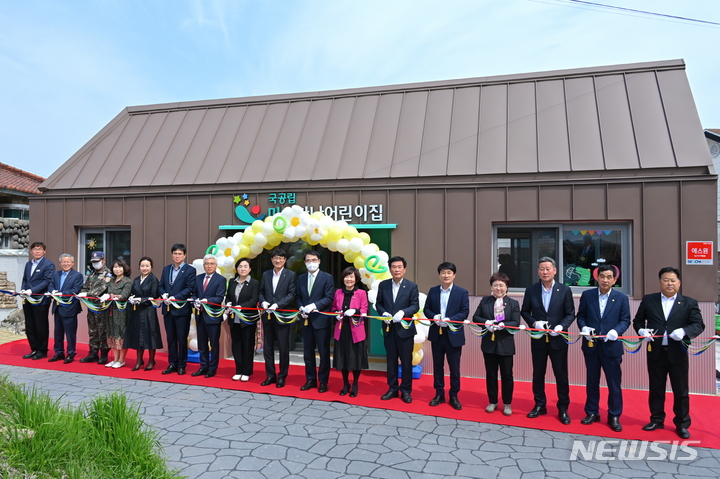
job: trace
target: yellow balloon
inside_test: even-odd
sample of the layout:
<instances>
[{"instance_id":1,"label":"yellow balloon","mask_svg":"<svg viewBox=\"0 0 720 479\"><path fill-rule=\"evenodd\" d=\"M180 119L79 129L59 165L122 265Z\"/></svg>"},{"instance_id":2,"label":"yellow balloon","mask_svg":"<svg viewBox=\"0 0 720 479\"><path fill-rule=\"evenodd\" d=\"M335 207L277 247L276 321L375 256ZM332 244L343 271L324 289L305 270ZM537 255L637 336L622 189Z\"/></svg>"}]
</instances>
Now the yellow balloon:
<instances>
[{"instance_id":1,"label":"yellow balloon","mask_svg":"<svg viewBox=\"0 0 720 479\"><path fill-rule=\"evenodd\" d=\"M249 245L254 243L255 235L256 233L250 228L245 231L242 236L242 242L245 244Z\"/></svg>"},{"instance_id":2,"label":"yellow balloon","mask_svg":"<svg viewBox=\"0 0 720 479\"><path fill-rule=\"evenodd\" d=\"M240 246L239 244L239 257L246 257L250 254L250 250L249 246L245 244L241 244Z\"/></svg>"},{"instance_id":3,"label":"yellow balloon","mask_svg":"<svg viewBox=\"0 0 720 479\"><path fill-rule=\"evenodd\" d=\"M310 216L313 218L318 219L318 220L323 218L325 216L323 212L319 211L314 211Z\"/></svg>"},{"instance_id":4,"label":"yellow balloon","mask_svg":"<svg viewBox=\"0 0 720 479\"><path fill-rule=\"evenodd\" d=\"M353 262L354 265L358 270L364 267L365 260L366 258L362 256L357 256Z\"/></svg>"},{"instance_id":5,"label":"yellow balloon","mask_svg":"<svg viewBox=\"0 0 720 479\"><path fill-rule=\"evenodd\" d=\"M423 355L422 351L416 351L418 352L414 352L412 358L412 365L414 366L418 365L421 361L423 357Z\"/></svg>"},{"instance_id":6,"label":"yellow balloon","mask_svg":"<svg viewBox=\"0 0 720 479\"><path fill-rule=\"evenodd\" d=\"M268 239L268 243L266 246L274 247L280 244L282 240L283 237L275 234L272 234Z\"/></svg>"},{"instance_id":7,"label":"yellow balloon","mask_svg":"<svg viewBox=\"0 0 720 479\"><path fill-rule=\"evenodd\" d=\"M252 230L254 233L258 233L262 231L263 221L261 220L255 220L252 224Z\"/></svg>"},{"instance_id":8,"label":"yellow balloon","mask_svg":"<svg viewBox=\"0 0 720 479\"><path fill-rule=\"evenodd\" d=\"M314 240L311 238L307 238L306 242L311 245L316 245L320 242Z\"/></svg>"},{"instance_id":9,"label":"yellow balloon","mask_svg":"<svg viewBox=\"0 0 720 479\"><path fill-rule=\"evenodd\" d=\"M336 242L341 239L343 235L343 231L338 227L336 226L332 226L334 227L331 227L328 233L328 241L332 242Z\"/></svg>"},{"instance_id":10,"label":"yellow balloon","mask_svg":"<svg viewBox=\"0 0 720 479\"><path fill-rule=\"evenodd\" d=\"M350 251L348 251L344 256L345 260L349 263L354 263L355 259L358 257L359 253Z\"/></svg>"},{"instance_id":11,"label":"yellow balloon","mask_svg":"<svg viewBox=\"0 0 720 479\"><path fill-rule=\"evenodd\" d=\"M364 241L362 242L366 245L370 243L371 241L370 235L368 233L364 232L361 232L357 235Z\"/></svg>"},{"instance_id":12,"label":"yellow balloon","mask_svg":"<svg viewBox=\"0 0 720 479\"><path fill-rule=\"evenodd\" d=\"M320 240L319 241L320 244L325 245L328 243L329 239L329 233L327 230L323 230L323 233Z\"/></svg>"},{"instance_id":13,"label":"yellow balloon","mask_svg":"<svg viewBox=\"0 0 720 479\"><path fill-rule=\"evenodd\" d=\"M413 352L418 352L416 351L422 350L423 343L414 343Z\"/></svg>"},{"instance_id":14,"label":"yellow balloon","mask_svg":"<svg viewBox=\"0 0 720 479\"><path fill-rule=\"evenodd\" d=\"M356 228L352 226L347 226L343 231L342 236L343 234L343 237L349 240L350 240L357 236L358 232Z\"/></svg>"}]
</instances>

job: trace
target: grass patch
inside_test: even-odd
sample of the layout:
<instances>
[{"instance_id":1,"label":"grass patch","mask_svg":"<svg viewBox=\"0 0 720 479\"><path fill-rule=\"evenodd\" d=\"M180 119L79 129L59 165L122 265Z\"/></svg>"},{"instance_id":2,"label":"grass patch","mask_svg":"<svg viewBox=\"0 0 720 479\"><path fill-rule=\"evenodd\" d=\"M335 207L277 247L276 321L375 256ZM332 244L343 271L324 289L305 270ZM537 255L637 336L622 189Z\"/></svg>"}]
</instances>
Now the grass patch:
<instances>
[{"instance_id":1,"label":"grass patch","mask_svg":"<svg viewBox=\"0 0 720 479\"><path fill-rule=\"evenodd\" d=\"M57 478L61 479L130 478L146 479L157 478L178 478L177 471L168 469L160 449L157 432L146 424L139 414L139 406L128 401L125 395L117 392L88 399L77 408L62 404L34 387L29 389L14 384L5 377L0 377L0 477L17 478Z\"/></svg>"}]
</instances>

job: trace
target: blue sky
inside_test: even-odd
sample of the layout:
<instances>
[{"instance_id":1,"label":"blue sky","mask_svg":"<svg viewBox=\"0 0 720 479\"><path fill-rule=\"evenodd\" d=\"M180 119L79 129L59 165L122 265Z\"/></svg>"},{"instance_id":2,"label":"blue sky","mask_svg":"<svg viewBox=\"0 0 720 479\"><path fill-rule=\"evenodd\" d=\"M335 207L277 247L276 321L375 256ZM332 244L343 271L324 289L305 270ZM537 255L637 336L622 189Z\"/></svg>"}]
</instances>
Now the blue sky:
<instances>
[{"instance_id":1,"label":"blue sky","mask_svg":"<svg viewBox=\"0 0 720 479\"><path fill-rule=\"evenodd\" d=\"M406 1L402 0L325 1L157 0L22 0L0 0L0 161L47 177L127 106L184 101L325 90L496 75L683 58L687 64L687 71L703 127L720 129L720 65L716 58L720 28L637 15L622 15L601 9L575 6L563 0ZM717 0L596 0L603 3L716 22L720 22Z\"/></svg>"}]
</instances>

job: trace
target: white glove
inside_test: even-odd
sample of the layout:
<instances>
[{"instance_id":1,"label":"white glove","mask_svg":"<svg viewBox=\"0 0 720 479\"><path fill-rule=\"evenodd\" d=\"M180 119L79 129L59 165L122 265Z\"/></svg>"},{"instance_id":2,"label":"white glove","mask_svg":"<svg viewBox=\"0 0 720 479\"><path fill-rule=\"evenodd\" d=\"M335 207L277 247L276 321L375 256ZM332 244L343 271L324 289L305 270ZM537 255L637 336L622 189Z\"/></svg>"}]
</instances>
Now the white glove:
<instances>
[{"instance_id":1,"label":"white glove","mask_svg":"<svg viewBox=\"0 0 720 479\"><path fill-rule=\"evenodd\" d=\"M605 341L616 341L618 338L618 334L616 330L613 329L609 331L608 332L606 335Z\"/></svg>"},{"instance_id":2,"label":"white glove","mask_svg":"<svg viewBox=\"0 0 720 479\"><path fill-rule=\"evenodd\" d=\"M170 296L164 301L166 305L170 305L175 299L174 296Z\"/></svg>"},{"instance_id":3,"label":"white glove","mask_svg":"<svg viewBox=\"0 0 720 479\"><path fill-rule=\"evenodd\" d=\"M194 301L194 305L195 309L199 309L198 310L202 309L202 305L203 303L198 299Z\"/></svg>"},{"instance_id":4,"label":"white glove","mask_svg":"<svg viewBox=\"0 0 720 479\"><path fill-rule=\"evenodd\" d=\"M439 320L441 319L441 315L440 314L436 314L433 319L435 320Z\"/></svg>"},{"instance_id":5,"label":"white glove","mask_svg":"<svg viewBox=\"0 0 720 479\"><path fill-rule=\"evenodd\" d=\"M447 324L448 318L441 318L437 323L439 327L448 327L448 322Z\"/></svg>"},{"instance_id":6,"label":"white glove","mask_svg":"<svg viewBox=\"0 0 720 479\"><path fill-rule=\"evenodd\" d=\"M265 301L261 303L262 309L263 309L267 310L269 305L271 304L266 301Z\"/></svg>"},{"instance_id":7,"label":"white glove","mask_svg":"<svg viewBox=\"0 0 720 479\"><path fill-rule=\"evenodd\" d=\"M27 295L32 295L32 291L31 289L27 289L26 292Z\"/></svg>"},{"instance_id":8,"label":"white glove","mask_svg":"<svg viewBox=\"0 0 720 479\"><path fill-rule=\"evenodd\" d=\"M533 326L534 329L548 329L548 326L550 324L546 321L536 321Z\"/></svg>"},{"instance_id":9,"label":"white glove","mask_svg":"<svg viewBox=\"0 0 720 479\"><path fill-rule=\"evenodd\" d=\"M356 310L351 308L344 312L344 316L348 316L350 317L356 314Z\"/></svg>"},{"instance_id":10,"label":"white glove","mask_svg":"<svg viewBox=\"0 0 720 479\"><path fill-rule=\"evenodd\" d=\"M274 303L266 310L273 312L278 308L278 305L275 303Z\"/></svg>"},{"instance_id":11,"label":"white glove","mask_svg":"<svg viewBox=\"0 0 720 479\"><path fill-rule=\"evenodd\" d=\"M498 323L496 323L495 329L496 331L504 329L504 323L500 322Z\"/></svg>"},{"instance_id":12,"label":"white glove","mask_svg":"<svg viewBox=\"0 0 720 479\"><path fill-rule=\"evenodd\" d=\"M136 297L133 295L131 295L128 299L127 301L131 304L137 304L136 301ZM140 302L138 301L137 301L138 303Z\"/></svg>"},{"instance_id":13,"label":"white glove","mask_svg":"<svg viewBox=\"0 0 720 479\"><path fill-rule=\"evenodd\" d=\"M652 330L648 329L643 328L643 329L638 330L638 334L643 337L643 341L648 342L653 340L652 335Z\"/></svg>"},{"instance_id":14,"label":"white glove","mask_svg":"<svg viewBox=\"0 0 720 479\"><path fill-rule=\"evenodd\" d=\"M559 332L563 330L562 325L557 325L549 334L552 336L559 336Z\"/></svg>"},{"instance_id":15,"label":"white glove","mask_svg":"<svg viewBox=\"0 0 720 479\"><path fill-rule=\"evenodd\" d=\"M317 310L315 303L311 303L311 304L306 306L306 313L310 313Z\"/></svg>"},{"instance_id":16,"label":"white glove","mask_svg":"<svg viewBox=\"0 0 720 479\"><path fill-rule=\"evenodd\" d=\"M53 292L49 292L49 291L43 294L46 296L49 296L53 295Z\"/></svg>"},{"instance_id":17,"label":"white glove","mask_svg":"<svg viewBox=\"0 0 720 479\"><path fill-rule=\"evenodd\" d=\"M383 317L387 317L389 318L391 317L390 313L386 312L385 311L382 315ZM391 324L391 320L387 319L389 320L384 320L385 324Z\"/></svg>"},{"instance_id":18,"label":"white glove","mask_svg":"<svg viewBox=\"0 0 720 479\"><path fill-rule=\"evenodd\" d=\"M107 301L110 297L111 296L107 293L105 293L99 298L101 302L103 302Z\"/></svg>"},{"instance_id":19,"label":"white glove","mask_svg":"<svg viewBox=\"0 0 720 479\"><path fill-rule=\"evenodd\" d=\"M494 319L490 319L485 322L485 326L488 330L492 332L496 330L495 325L495 321Z\"/></svg>"},{"instance_id":20,"label":"white glove","mask_svg":"<svg viewBox=\"0 0 720 479\"><path fill-rule=\"evenodd\" d=\"M168 298L168 293L163 293L163 295L161 296L163 300L167 300Z\"/></svg>"},{"instance_id":21,"label":"white glove","mask_svg":"<svg viewBox=\"0 0 720 479\"><path fill-rule=\"evenodd\" d=\"M205 298L204 298L200 300L202 303L208 303L207 299Z\"/></svg>"},{"instance_id":22,"label":"white glove","mask_svg":"<svg viewBox=\"0 0 720 479\"><path fill-rule=\"evenodd\" d=\"M222 316L223 317L223 321L227 321L228 319L228 313L229 312L225 311Z\"/></svg>"},{"instance_id":23,"label":"white glove","mask_svg":"<svg viewBox=\"0 0 720 479\"><path fill-rule=\"evenodd\" d=\"M400 310L401 311L396 312L394 316L393 317L393 322L397 323L401 321L403 319L404 315L404 311Z\"/></svg>"},{"instance_id":24,"label":"white glove","mask_svg":"<svg viewBox=\"0 0 720 479\"><path fill-rule=\"evenodd\" d=\"M87 293L85 292L81 292L76 295L78 297L87 297Z\"/></svg>"},{"instance_id":25,"label":"white glove","mask_svg":"<svg viewBox=\"0 0 720 479\"><path fill-rule=\"evenodd\" d=\"M581 330L581 335L592 335L594 332L594 328L589 327L587 326L583 326Z\"/></svg>"},{"instance_id":26,"label":"white glove","mask_svg":"<svg viewBox=\"0 0 720 479\"><path fill-rule=\"evenodd\" d=\"M682 341L685 335L685 332L683 328L678 328L671 332L669 336L669 337L674 340L678 341Z\"/></svg>"},{"instance_id":27,"label":"white glove","mask_svg":"<svg viewBox=\"0 0 720 479\"><path fill-rule=\"evenodd\" d=\"M465 324L470 324L471 322L471 320L470 319L466 319L462 322Z\"/></svg>"}]
</instances>

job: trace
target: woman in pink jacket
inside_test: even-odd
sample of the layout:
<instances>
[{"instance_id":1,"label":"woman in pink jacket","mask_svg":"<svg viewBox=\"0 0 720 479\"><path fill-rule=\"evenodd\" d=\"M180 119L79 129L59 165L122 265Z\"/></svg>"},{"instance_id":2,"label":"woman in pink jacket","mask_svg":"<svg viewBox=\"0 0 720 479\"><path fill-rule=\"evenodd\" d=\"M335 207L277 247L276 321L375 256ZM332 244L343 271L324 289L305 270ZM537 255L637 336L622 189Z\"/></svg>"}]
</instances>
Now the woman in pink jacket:
<instances>
[{"instance_id":1,"label":"woman in pink jacket","mask_svg":"<svg viewBox=\"0 0 720 479\"><path fill-rule=\"evenodd\" d=\"M360 283L360 273L355 267L347 267L342 273L344 288L338 289L335 293L332 307L332 311L338 312L338 320L335 327L334 342L333 366L342 372L344 386L340 393L341 397L350 392L350 397L356 397L358 392L358 385L361 369L368 369L368 358L365 343L366 336L364 318L368 311L368 301L366 291L359 289ZM352 389L349 380L349 370L353 370L353 378Z\"/></svg>"}]
</instances>

